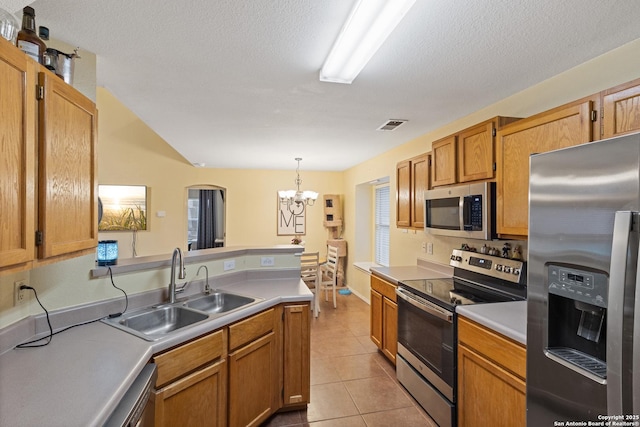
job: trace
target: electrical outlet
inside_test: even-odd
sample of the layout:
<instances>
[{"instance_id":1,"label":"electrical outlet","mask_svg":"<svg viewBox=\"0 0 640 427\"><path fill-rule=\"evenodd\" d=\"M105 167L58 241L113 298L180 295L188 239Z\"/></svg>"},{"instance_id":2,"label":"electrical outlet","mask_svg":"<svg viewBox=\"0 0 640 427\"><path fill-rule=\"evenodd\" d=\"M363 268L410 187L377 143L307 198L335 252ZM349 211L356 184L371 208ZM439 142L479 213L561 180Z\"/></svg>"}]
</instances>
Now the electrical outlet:
<instances>
[{"instance_id":1,"label":"electrical outlet","mask_svg":"<svg viewBox=\"0 0 640 427\"><path fill-rule=\"evenodd\" d=\"M425 252L426 252L427 248L427 244L426 242L422 242L422 251Z\"/></svg>"},{"instance_id":2,"label":"electrical outlet","mask_svg":"<svg viewBox=\"0 0 640 427\"><path fill-rule=\"evenodd\" d=\"M433 255L433 244L434 243L431 242L427 243L427 254Z\"/></svg>"},{"instance_id":3,"label":"electrical outlet","mask_svg":"<svg viewBox=\"0 0 640 427\"><path fill-rule=\"evenodd\" d=\"M14 284L14 306L16 306L26 302L27 298L27 290L21 289L20 288L21 286L26 285L26 281L15 281Z\"/></svg>"},{"instance_id":4,"label":"electrical outlet","mask_svg":"<svg viewBox=\"0 0 640 427\"><path fill-rule=\"evenodd\" d=\"M235 260L231 259L233 260L225 260L223 264L223 270L226 271L235 269Z\"/></svg>"},{"instance_id":5,"label":"electrical outlet","mask_svg":"<svg viewBox=\"0 0 640 427\"><path fill-rule=\"evenodd\" d=\"M275 265L275 261L274 257L261 257L261 266L273 266Z\"/></svg>"}]
</instances>

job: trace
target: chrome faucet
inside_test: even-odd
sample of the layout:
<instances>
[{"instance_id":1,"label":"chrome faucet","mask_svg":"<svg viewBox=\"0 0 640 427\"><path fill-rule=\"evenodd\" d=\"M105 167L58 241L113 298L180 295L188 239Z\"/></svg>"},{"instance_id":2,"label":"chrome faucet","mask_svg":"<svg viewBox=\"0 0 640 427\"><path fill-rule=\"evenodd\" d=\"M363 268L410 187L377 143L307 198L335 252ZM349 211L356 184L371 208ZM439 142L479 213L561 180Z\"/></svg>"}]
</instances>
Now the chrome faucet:
<instances>
[{"instance_id":1,"label":"chrome faucet","mask_svg":"<svg viewBox=\"0 0 640 427\"><path fill-rule=\"evenodd\" d=\"M171 273L169 287L169 303L176 303L176 283L175 279L176 259L178 256L179 260L179 270L178 278L182 280L186 277L186 271L184 266L184 262L182 252L180 248L175 248L172 255L171 268Z\"/></svg>"},{"instance_id":2,"label":"chrome faucet","mask_svg":"<svg viewBox=\"0 0 640 427\"><path fill-rule=\"evenodd\" d=\"M208 281L208 269L206 265L201 265L198 269L196 275L197 277L199 274L201 269L204 268L205 270L206 275L206 279L204 288L204 292L205 294L209 294L211 291Z\"/></svg>"}]
</instances>

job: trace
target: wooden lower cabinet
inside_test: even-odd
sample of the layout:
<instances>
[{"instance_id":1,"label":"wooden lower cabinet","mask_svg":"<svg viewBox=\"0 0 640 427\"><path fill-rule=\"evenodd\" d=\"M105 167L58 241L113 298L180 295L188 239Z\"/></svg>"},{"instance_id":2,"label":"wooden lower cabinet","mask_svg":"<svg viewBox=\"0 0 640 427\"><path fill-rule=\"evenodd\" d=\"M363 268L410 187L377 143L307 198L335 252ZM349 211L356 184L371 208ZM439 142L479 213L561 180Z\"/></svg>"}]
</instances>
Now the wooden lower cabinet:
<instances>
[{"instance_id":1,"label":"wooden lower cabinet","mask_svg":"<svg viewBox=\"0 0 640 427\"><path fill-rule=\"evenodd\" d=\"M156 388L151 397L154 419L144 422L157 427L171 427L177 425L202 426L206 425L221 426L226 425L226 388L227 384L226 353L226 330L222 329L214 332L167 351L154 356L153 361L158 365L158 376L156 382Z\"/></svg>"},{"instance_id":2,"label":"wooden lower cabinet","mask_svg":"<svg viewBox=\"0 0 640 427\"><path fill-rule=\"evenodd\" d=\"M150 417L145 413L143 425L147 427L154 426L258 426L279 410L304 409L310 400L310 303L296 303L276 306L179 346L155 355L151 360L159 366L155 390L150 399L151 405Z\"/></svg>"},{"instance_id":3,"label":"wooden lower cabinet","mask_svg":"<svg viewBox=\"0 0 640 427\"><path fill-rule=\"evenodd\" d=\"M383 296L378 292L372 288L370 298L370 335L371 339L378 348L382 350L383 334Z\"/></svg>"},{"instance_id":4,"label":"wooden lower cabinet","mask_svg":"<svg viewBox=\"0 0 640 427\"><path fill-rule=\"evenodd\" d=\"M378 277L371 275L370 325L371 329L370 334L371 339L388 359L395 364L397 351L397 301L395 292L396 286L389 282Z\"/></svg>"},{"instance_id":5,"label":"wooden lower cabinet","mask_svg":"<svg viewBox=\"0 0 640 427\"><path fill-rule=\"evenodd\" d=\"M458 427L472 427L480 424L500 427L525 426L526 419L526 351L524 346L462 317L458 317L459 342L458 347Z\"/></svg>"},{"instance_id":6,"label":"wooden lower cabinet","mask_svg":"<svg viewBox=\"0 0 640 427\"><path fill-rule=\"evenodd\" d=\"M281 318L281 307L270 309L239 322L229 326L229 376L228 399L229 410L228 417L229 426L258 426L279 408L280 381L279 376L282 371L279 365L281 358L281 350L278 346L278 336Z\"/></svg>"},{"instance_id":7,"label":"wooden lower cabinet","mask_svg":"<svg viewBox=\"0 0 640 427\"><path fill-rule=\"evenodd\" d=\"M155 426L209 426L224 427L226 423L226 360L221 361L205 367L155 392L152 397L155 408Z\"/></svg>"},{"instance_id":8,"label":"wooden lower cabinet","mask_svg":"<svg viewBox=\"0 0 640 427\"><path fill-rule=\"evenodd\" d=\"M397 303L387 298L383 298L383 336L384 338L382 347L382 351L388 359L392 361L395 365L397 350Z\"/></svg>"},{"instance_id":9,"label":"wooden lower cabinet","mask_svg":"<svg viewBox=\"0 0 640 427\"><path fill-rule=\"evenodd\" d=\"M273 331L265 336L235 351L229 355L229 426L258 426L277 410L277 389L273 386L279 383L277 376L278 369L277 364L276 337Z\"/></svg>"},{"instance_id":10,"label":"wooden lower cabinet","mask_svg":"<svg viewBox=\"0 0 640 427\"><path fill-rule=\"evenodd\" d=\"M288 408L295 408L306 405L310 400L310 309L309 304L303 305L284 305L283 352L283 407Z\"/></svg>"}]
</instances>

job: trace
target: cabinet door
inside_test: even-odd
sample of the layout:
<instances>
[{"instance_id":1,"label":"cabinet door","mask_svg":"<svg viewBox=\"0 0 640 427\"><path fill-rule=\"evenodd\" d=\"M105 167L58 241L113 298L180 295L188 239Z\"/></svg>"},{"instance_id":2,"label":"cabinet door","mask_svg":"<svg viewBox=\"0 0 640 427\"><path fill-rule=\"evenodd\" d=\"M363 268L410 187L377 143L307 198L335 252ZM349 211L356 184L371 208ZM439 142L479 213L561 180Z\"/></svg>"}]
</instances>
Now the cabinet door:
<instances>
[{"instance_id":1,"label":"cabinet door","mask_svg":"<svg viewBox=\"0 0 640 427\"><path fill-rule=\"evenodd\" d=\"M424 192L429 189L430 156L427 154L418 156L410 160L411 166L411 216L411 226L415 228L424 228L424 218L425 200Z\"/></svg>"},{"instance_id":2,"label":"cabinet door","mask_svg":"<svg viewBox=\"0 0 640 427\"><path fill-rule=\"evenodd\" d=\"M383 309L382 308L383 316L383 346L382 350L389 360L396 364L397 344L397 303L394 302L384 297L382 301Z\"/></svg>"},{"instance_id":3,"label":"cabinet door","mask_svg":"<svg viewBox=\"0 0 640 427\"><path fill-rule=\"evenodd\" d=\"M284 406L295 406L306 405L310 398L310 326L309 322L310 316L309 305L288 305L284 307L283 352L283 362L284 366L283 375L283 388Z\"/></svg>"},{"instance_id":4,"label":"cabinet door","mask_svg":"<svg viewBox=\"0 0 640 427\"><path fill-rule=\"evenodd\" d=\"M456 146L457 136L451 136L439 141L434 142L432 145L432 186L438 186L452 184L456 183L457 172L456 169Z\"/></svg>"},{"instance_id":5,"label":"cabinet door","mask_svg":"<svg viewBox=\"0 0 640 427\"><path fill-rule=\"evenodd\" d=\"M640 130L640 79L610 89L603 92L602 101L603 112L602 123L602 137L607 138L624 134Z\"/></svg>"},{"instance_id":6,"label":"cabinet door","mask_svg":"<svg viewBox=\"0 0 640 427\"><path fill-rule=\"evenodd\" d=\"M396 184L397 189L396 194L396 225L399 227L409 227L411 224L411 164L409 160L407 160L397 164L396 173Z\"/></svg>"},{"instance_id":7,"label":"cabinet door","mask_svg":"<svg viewBox=\"0 0 640 427\"><path fill-rule=\"evenodd\" d=\"M370 304L370 335L371 339L379 349L382 349L383 337L383 299L382 294L372 289L371 291Z\"/></svg>"},{"instance_id":8,"label":"cabinet door","mask_svg":"<svg viewBox=\"0 0 640 427\"><path fill-rule=\"evenodd\" d=\"M39 223L38 228L43 234L43 244L39 246L39 258L46 258L93 248L97 245L97 209L96 140L97 112L95 104L50 72L40 72L39 83L44 89L44 95L39 104Z\"/></svg>"},{"instance_id":9,"label":"cabinet door","mask_svg":"<svg viewBox=\"0 0 640 427\"><path fill-rule=\"evenodd\" d=\"M494 123L491 121L469 129L459 134L458 139L458 154L459 182L464 182L477 180L490 179L494 178Z\"/></svg>"},{"instance_id":10,"label":"cabinet door","mask_svg":"<svg viewBox=\"0 0 640 427\"><path fill-rule=\"evenodd\" d=\"M458 346L458 427L470 427L478 425L478 420L482 420L482 425L501 427L524 426L526 422L526 386L524 381L485 358L463 346Z\"/></svg>"},{"instance_id":11,"label":"cabinet door","mask_svg":"<svg viewBox=\"0 0 640 427\"><path fill-rule=\"evenodd\" d=\"M221 360L173 383L155 392L153 396L155 408L155 421L153 425L157 427L190 426L217 426L222 427L226 425L226 360Z\"/></svg>"},{"instance_id":12,"label":"cabinet door","mask_svg":"<svg viewBox=\"0 0 640 427\"><path fill-rule=\"evenodd\" d=\"M497 230L501 237L510 236L528 236L528 198L529 176L529 155L536 153L541 153L589 142L592 138L592 129L591 116L593 101L589 99L566 105L514 123L498 131L497 140L497 194Z\"/></svg>"},{"instance_id":13,"label":"cabinet door","mask_svg":"<svg viewBox=\"0 0 640 427\"><path fill-rule=\"evenodd\" d=\"M35 255L35 218L34 214L35 168L35 128L36 124L35 107L36 103L35 94L35 64L24 54L5 40L0 37L0 110L2 118L0 122L0 268L32 261Z\"/></svg>"},{"instance_id":14,"label":"cabinet door","mask_svg":"<svg viewBox=\"0 0 640 427\"><path fill-rule=\"evenodd\" d=\"M278 356L275 333L271 332L265 336L243 347L229 355L229 426L258 426L278 409L278 390L280 382L278 378Z\"/></svg>"}]
</instances>

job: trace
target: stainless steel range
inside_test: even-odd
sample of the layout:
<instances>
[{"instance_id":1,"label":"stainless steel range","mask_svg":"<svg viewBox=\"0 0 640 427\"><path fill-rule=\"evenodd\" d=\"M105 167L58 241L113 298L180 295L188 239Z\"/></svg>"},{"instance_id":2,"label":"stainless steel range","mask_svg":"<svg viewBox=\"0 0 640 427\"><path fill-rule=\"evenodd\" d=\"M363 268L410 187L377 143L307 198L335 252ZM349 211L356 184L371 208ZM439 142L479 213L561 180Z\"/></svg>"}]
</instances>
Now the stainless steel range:
<instances>
[{"instance_id":1,"label":"stainless steel range","mask_svg":"<svg viewBox=\"0 0 640 427\"><path fill-rule=\"evenodd\" d=\"M396 360L397 379L441 427L456 426L457 346L456 305L526 300L526 266L524 262L467 251L453 250L449 264L454 267L454 276L450 278L428 279L400 281L397 288L398 304L398 356Z\"/></svg>"}]
</instances>

